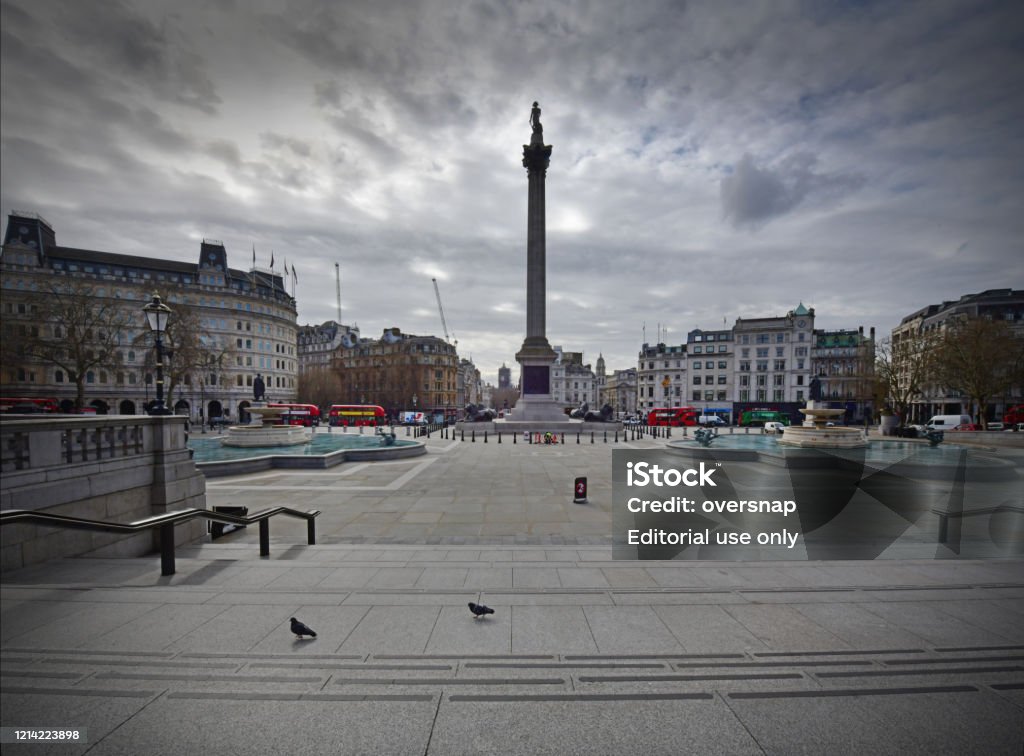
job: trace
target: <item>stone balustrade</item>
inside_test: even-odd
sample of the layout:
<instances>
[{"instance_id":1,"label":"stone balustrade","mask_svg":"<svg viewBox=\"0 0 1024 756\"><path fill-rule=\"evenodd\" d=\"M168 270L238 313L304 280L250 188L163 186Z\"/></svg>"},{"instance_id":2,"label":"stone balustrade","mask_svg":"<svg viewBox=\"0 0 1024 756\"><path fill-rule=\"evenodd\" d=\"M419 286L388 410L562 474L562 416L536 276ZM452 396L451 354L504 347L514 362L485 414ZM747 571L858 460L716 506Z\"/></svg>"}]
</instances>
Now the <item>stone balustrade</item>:
<instances>
[{"instance_id":1,"label":"stone balustrade","mask_svg":"<svg viewBox=\"0 0 1024 756\"><path fill-rule=\"evenodd\" d=\"M126 522L186 507L205 508L205 480L193 462L186 444L185 417L115 416L90 417L7 416L0 420L0 472L0 509L39 510L92 519ZM55 558L88 554L95 556L138 556L156 550L153 533L124 536L16 523L5 527L0 538L0 568L7 570ZM175 539L183 544L203 535L205 523L198 521L178 528Z\"/></svg>"}]
</instances>

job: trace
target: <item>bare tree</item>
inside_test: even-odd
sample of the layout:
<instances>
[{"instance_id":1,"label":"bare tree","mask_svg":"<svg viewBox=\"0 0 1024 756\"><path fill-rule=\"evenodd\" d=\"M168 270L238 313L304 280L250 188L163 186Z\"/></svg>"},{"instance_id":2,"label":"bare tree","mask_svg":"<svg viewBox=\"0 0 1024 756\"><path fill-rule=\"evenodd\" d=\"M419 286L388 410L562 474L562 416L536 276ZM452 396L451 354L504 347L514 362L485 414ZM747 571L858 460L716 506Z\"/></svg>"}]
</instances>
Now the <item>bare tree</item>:
<instances>
[{"instance_id":1,"label":"bare tree","mask_svg":"<svg viewBox=\"0 0 1024 756\"><path fill-rule=\"evenodd\" d=\"M937 346L933 372L936 382L950 389L967 395L976 409L978 420L984 424L990 399L1011 395L1011 391L1024 385L1024 335L1015 331L1008 322L984 317L960 317L948 323Z\"/></svg>"},{"instance_id":2,"label":"bare tree","mask_svg":"<svg viewBox=\"0 0 1024 756\"><path fill-rule=\"evenodd\" d=\"M45 288L29 293L24 299L24 311L11 318L5 318L3 346L4 364L38 364L62 369L76 386L75 406L80 409L84 404L86 382L95 371L116 370L123 364L122 348L131 343L130 333L139 327L139 313L129 313L118 300L107 298L89 281L72 278L61 278L50 282Z\"/></svg>"},{"instance_id":3,"label":"bare tree","mask_svg":"<svg viewBox=\"0 0 1024 756\"><path fill-rule=\"evenodd\" d=\"M935 356L934 351L937 341L932 333L903 333L895 342L890 339L885 339L877 346L875 356L875 375L884 387L888 402L892 404L902 419L906 419L911 402L922 394L924 386L932 381L931 368Z\"/></svg>"},{"instance_id":4,"label":"bare tree","mask_svg":"<svg viewBox=\"0 0 1024 756\"><path fill-rule=\"evenodd\" d=\"M299 374L297 392L300 402L314 404L321 408L321 412L326 412L333 403L345 403L344 393L341 378L335 370L325 367L307 370Z\"/></svg>"},{"instance_id":5,"label":"bare tree","mask_svg":"<svg viewBox=\"0 0 1024 756\"><path fill-rule=\"evenodd\" d=\"M172 307L162 339L164 357L163 368L166 392L165 400L167 407L173 407L175 393L180 397L185 386L191 386L192 376L210 372L215 365L219 374L223 366L230 363L230 357L234 352L233 348L219 346L214 338L206 331L196 310L184 305ZM155 364L154 338L152 332L144 332L135 341L146 346L146 367L151 370Z\"/></svg>"},{"instance_id":6,"label":"bare tree","mask_svg":"<svg viewBox=\"0 0 1024 756\"><path fill-rule=\"evenodd\" d=\"M519 399L520 393L518 389L512 388L497 388L492 390L491 399L493 408L497 410L503 410L507 404L507 408L513 408Z\"/></svg>"}]
</instances>

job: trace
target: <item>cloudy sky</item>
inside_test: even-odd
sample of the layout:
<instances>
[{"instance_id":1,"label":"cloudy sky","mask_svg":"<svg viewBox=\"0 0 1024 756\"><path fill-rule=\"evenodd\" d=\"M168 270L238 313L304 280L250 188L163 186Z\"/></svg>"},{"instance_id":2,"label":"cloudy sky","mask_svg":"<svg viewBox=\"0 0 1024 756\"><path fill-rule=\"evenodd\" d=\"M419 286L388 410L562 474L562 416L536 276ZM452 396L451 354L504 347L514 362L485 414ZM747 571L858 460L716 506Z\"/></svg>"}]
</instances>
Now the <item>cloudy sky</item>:
<instances>
[{"instance_id":1,"label":"cloudy sky","mask_svg":"<svg viewBox=\"0 0 1024 756\"><path fill-rule=\"evenodd\" d=\"M642 341L680 343L691 328L719 328L737 318L781 315L801 302L816 308L819 328L874 327L885 333L915 308L989 288L1024 285L1024 8L1019 1L670 0L606 2L307 0L3 0L0 211L29 210L43 215L66 246L195 261L202 237L223 240L233 267L249 269L254 244L259 264L295 264L300 324L336 318L335 262L341 270L343 320L370 337L393 325L414 334L442 334L431 278L438 280L450 332L490 381L503 361L512 365L525 331L526 172L521 163L532 101L540 101L546 142L554 146L547 178L548 339L593 361L603 352L609 369L633 367Z\"/></svg>"}]
</instances>

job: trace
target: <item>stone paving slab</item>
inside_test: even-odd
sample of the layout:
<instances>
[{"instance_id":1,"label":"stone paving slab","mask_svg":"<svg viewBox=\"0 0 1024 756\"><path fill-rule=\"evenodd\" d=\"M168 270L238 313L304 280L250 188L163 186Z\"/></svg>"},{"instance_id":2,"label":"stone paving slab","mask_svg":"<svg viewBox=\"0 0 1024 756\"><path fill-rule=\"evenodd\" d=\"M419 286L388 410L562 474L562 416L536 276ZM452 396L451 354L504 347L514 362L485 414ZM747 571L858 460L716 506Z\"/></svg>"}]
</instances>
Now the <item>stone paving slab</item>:
<instances>
[{"instance_id":1,"label":"stone paving slab","mask_svg":"<svg viewBox=\"0 0 1024 756\"><path fill-rule=\"evenodd\" d=\"M273 522L270 558L259 558L255 528L236 531L213 543L178 549L176 576L160 577L159 559L71 559L4 574L0 584L2 725L87 725L90 753L687 753L1021 753L1024 737L1024 560L885 559L874 562L615 562L610 550L611 444L568 444L554 448L432 440L425 460L216 479L209 487L209 504L245 503L252 509L288 501L322 511L317 546L306 546L304 522ZM579 470L590 477L591 503L571 504L571 479ZM319 632L315 640L296 640L288 630L288 617L297 616ZM467 601L483 601L497 611L483 620L473 620Z\"/></svg>"}]
</instances>

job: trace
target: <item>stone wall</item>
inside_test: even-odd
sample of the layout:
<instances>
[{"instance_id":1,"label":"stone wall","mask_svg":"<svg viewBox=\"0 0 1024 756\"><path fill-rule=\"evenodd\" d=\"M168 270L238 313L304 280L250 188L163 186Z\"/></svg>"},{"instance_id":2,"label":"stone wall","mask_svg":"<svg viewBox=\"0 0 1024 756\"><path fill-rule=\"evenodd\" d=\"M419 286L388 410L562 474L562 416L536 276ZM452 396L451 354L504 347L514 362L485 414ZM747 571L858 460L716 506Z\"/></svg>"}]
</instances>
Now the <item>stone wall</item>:
<instances>
[{"instance_id":1,"label":"stone wall","mask_svg":"<svg viewBox=\"0 0 1024 756\"><path fill-rule=\"evenodd\" d=\"M0 509L36 510L91 519L126 523L170 511L206 507L205 477L198 471L185 444L185 418L137 416L63 417L15 416L0 420L0 447L2 451L2 477L0 481ZM0 569L9 570L60 557L88 555L98 557L145 555L158 549L157 531L128 535L91 532L20 523L7 524L0 535ZM185 544L205 534L206 522L200 519L176 527L176 542Z\"/></svg>"}]
</instances>

